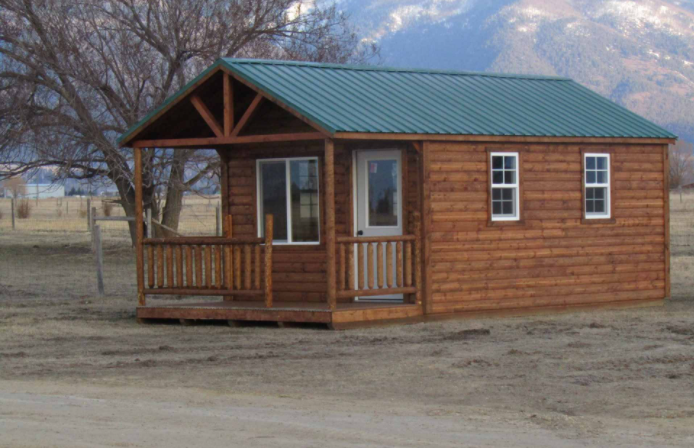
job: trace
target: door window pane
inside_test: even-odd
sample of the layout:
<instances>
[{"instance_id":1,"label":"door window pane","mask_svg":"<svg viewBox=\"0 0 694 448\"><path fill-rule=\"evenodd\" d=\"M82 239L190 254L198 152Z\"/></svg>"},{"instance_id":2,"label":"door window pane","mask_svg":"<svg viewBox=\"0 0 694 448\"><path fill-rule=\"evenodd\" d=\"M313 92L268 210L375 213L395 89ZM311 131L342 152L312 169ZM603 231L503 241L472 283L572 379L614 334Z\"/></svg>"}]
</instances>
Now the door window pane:
<instances>
[{"instance_id":1,"label":"door window pane","mask_svg":"<svg viewBox=\"0 0 694 448\"><path fill-rule=\"evenodd\" d=\"M265 224L265 214L273 214L273 239L279 241L288 241L287 230L286 173L286 166L284 161L263 162L260 164L261 214L261 232L264 232Z\"/></svg>"},{"instance_id":2,"label":"door window pane","mask_svg":"<svg viewBox=\"0 0 694 448\"><path fill-rule=\"evenodd\" d=\"M368 225L372 227L384 226L395 227L398 225L398 165L397 160L367 160L368 168Z\"/></svg>"},{"instance_id":3,"label":"door window pane","mask_svg":"<svg viewBox=\"0 0 694 448\"><path fill-rule=\"evenodd\" d=\"M317 160L299 160L290 162L291 194L292 232L292 242L317 242L319 237L318 172Z\"/></svg>"}]
</instances>

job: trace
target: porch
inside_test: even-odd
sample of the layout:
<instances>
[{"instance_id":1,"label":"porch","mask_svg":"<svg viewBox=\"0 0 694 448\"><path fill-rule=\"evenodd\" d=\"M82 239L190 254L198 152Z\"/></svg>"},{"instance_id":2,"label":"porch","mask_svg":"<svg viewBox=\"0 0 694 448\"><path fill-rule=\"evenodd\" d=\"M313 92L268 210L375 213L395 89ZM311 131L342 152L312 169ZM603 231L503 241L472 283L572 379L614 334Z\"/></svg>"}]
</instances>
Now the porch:
<instances>
[{"instance_id":1,"label":"porch","mask_svg":"<svg viewBox=\"0 0 694 448\"><path fill-rule=\"evenodd\" d=\"M153 148L215 149L221 164L222 236L159 238L145 238L143 220L136 219L137 245L138 319L261 321L325 323L335 327L345 323L407 319L424 314L421 198L420 145L412 142L336 139L242 78L221 69L204 76L165 110L156 113L122 143L133 147L136 216L143 216L143 160L150 160ZM376 229L359 223L359 213L367 209L363 187L367 174L381 182ZM159 297L178 297L205 296L199 303L163 304ZM218 302L209 302L208 297L220 297Z\"/></svg>"}]
</instances>

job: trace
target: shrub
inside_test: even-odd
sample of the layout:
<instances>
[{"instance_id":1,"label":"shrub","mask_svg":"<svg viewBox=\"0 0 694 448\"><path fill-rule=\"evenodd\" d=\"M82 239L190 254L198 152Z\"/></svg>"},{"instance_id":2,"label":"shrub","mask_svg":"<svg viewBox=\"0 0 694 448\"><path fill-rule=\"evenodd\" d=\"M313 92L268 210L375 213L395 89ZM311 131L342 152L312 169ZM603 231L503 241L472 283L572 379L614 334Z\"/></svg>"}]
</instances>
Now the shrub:
<instances>
[{"instance_id":1,"label":"shrub","mask_svg":"<svg viewBox=\"0 0 694 448\"><path fill-rule=\"evenodd\" d=\"M86 218L88 213L87 212L86 210L79 210L79 217L82 218Z\"/></svg>"},{"instance_id":2,"label":"shrub","mask_svg":"<svg viewBox=\"0 0 694 448\"><path fill-rule=\"evenodd\" d=\"M30 217L32 208L30 203L27 199L23 199L18 201L16 207L17 217L20 219L27 219Z\"/></svg>"},{"instance_id":3,"label":"shrub","mask_svg":"<svg viewBox=\"0 0 694 448\"><path fill-rule=\"evenodd\" d=\"M111 202L103 202L102 206L103 208L103 214L105 217L109 217L112 215L113 207L113 203Z\"/></svg>"}]
</instances>

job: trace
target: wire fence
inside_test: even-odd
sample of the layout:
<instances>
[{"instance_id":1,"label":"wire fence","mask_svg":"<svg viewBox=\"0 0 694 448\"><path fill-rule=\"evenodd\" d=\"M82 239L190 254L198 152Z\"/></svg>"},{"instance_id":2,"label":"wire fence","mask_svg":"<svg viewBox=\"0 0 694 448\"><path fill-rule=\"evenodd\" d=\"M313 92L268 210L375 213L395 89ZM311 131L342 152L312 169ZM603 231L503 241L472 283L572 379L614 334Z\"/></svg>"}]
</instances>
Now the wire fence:
<instances>
[{"instance_id":1,"label":"wire fence","mask_svg":"<svg viewBox=\"0 0 694 448\"><path fill-rule=\"evenodd\" d=\"M126 217L123 209L110 198L63 197L59 198L16 200L13 225L11 199L0 198L0 301L4 297L95 297L97 292L97 275L95 255L89 221L90 208L95 209L95 217ZM106 296L136 297L135 257L127 221L98 220L102 242L104 283ZM178 231L184 235L215 235L218 231L218 219L220 196L193 196L184 198Z\"/></svg>"},{"instance_id":2,"label":"wire fence","mask_svg":"<svg viewBox=\"0 0 694 448\"><path fill-rule=\"evenodd\" d=\"M96 261L92 245L92 235L89 230L87 198L65 197L67 198L30 200L29 215L25 217L15 216L15 229L12 228L10 199L0 199L0 301L4 297L48 298L53 297L95 297L97 293ZM98 221L102 240L105 290L106 296L136 297L135 254L131 244L128 223L124 221ZM674 264L682 257L694 257L694 192L684 192L680 197L680 193L672 193L670 199L671 210L670 219L671 251ZM218 225L216 218L219 196L201 197L185 197L179 229L183 235L216 235ZM116 204L107 212L109 198L90 198L89 205L96 208L96 215L124 216L123 210Z\"/></svg>"}]
</instances>

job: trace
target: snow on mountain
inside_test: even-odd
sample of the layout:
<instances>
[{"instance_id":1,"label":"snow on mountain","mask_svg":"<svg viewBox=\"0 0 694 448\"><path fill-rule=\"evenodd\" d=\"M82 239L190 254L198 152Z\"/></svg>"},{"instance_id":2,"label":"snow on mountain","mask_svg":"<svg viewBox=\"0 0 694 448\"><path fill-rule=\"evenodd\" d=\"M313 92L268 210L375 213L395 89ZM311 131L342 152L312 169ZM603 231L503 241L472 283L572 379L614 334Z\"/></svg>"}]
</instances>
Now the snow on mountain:
<instances>
[{"instance_id":1,"label":"snow on mountain","mask_svg":"<svg viewBox=\"0 0 694 448\"><path fill-rule=\"evenodd\" d=\"M694 0L355 0L341 0L340 6L351 15L365 41L374 41L380 44L383 65L392 66L544 74L568 76L690 140L694 140Z\"/></svg>"}]
</instances>

